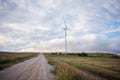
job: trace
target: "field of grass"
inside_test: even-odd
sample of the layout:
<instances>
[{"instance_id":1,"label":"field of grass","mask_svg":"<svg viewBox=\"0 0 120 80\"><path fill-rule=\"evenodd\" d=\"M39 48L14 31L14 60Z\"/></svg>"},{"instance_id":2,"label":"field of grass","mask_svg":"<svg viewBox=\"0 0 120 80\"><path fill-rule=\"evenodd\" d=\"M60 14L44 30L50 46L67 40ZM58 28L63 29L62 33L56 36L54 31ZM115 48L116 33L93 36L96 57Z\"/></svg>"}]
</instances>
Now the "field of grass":
<instances>
[{"instance_id":1,"label":"field of grass","mask_svg":"<svg viewBox=\"0 0 120 80\"><path fill-rule=\"evenodd\" d=\"M87 56L81 56L81 54L64 54L66 55L60 54L45 54L49 61L49 63L55 65L55 70L53 71L55 74L56 75L55 80L120 80L120 57L112 54L104 53L88 53Z\"/></svg>"},{"instance_id":2,"label":"field of grass","mask_svg":"<svg viewBox=\"0 0 120 80\"><path fill-rule=\"evenodd\" d=\"M35 53L31 53L27 52L26 53L20 52L0 52L0 70L4 69L5 68L15 64L26 60L37 56L39 54Z\"/></svg>"}]
</instances>

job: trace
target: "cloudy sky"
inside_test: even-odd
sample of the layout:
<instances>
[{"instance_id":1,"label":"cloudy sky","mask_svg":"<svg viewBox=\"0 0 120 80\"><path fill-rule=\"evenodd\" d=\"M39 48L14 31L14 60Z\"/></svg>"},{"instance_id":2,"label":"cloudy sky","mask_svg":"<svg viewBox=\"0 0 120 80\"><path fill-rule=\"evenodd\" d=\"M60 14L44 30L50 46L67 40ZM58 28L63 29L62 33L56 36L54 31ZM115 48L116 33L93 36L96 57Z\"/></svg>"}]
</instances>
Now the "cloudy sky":
<instances>
[{"instance_id":1,"label":"cloudy sky","mask_svg":"<svg viewBox=\"0 0 120 80\"><path fill-rule=\"evenodd\" d=\"M64 19L69 29L68 32L67 40L68 38L68 51L76 52L83 51L98 51L120 53L120 0L0 0L0 51L52 51L50 52L58 51L64 51Z\"/></svg>"}]
</instances>

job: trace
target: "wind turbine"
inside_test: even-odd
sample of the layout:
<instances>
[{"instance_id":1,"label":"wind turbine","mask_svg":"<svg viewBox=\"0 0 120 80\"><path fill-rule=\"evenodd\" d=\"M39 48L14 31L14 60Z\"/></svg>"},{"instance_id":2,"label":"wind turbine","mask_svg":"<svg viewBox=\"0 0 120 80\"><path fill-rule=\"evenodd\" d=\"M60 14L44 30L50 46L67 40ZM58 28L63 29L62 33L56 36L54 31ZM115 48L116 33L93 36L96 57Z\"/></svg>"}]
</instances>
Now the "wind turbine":
<instances>
[{"instance_id":1,"label":"wind turbine","mask_svg":"<svg viewBox=\"0 0 120 80\"><path fill-rule=\"evenodd\" d=\"M65 28L64 26L65 36L65 52L63 53L67 53L67 32L68 28L65 21L64 20L64 24Z\"/></svg>"}]
</instances>

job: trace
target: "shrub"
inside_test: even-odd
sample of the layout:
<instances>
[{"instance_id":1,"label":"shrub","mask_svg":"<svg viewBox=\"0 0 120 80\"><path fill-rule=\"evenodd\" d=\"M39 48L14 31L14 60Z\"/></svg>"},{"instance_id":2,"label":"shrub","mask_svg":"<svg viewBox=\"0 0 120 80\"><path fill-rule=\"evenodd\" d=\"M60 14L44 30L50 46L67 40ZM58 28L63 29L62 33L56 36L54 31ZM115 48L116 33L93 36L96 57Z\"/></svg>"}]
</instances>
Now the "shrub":
<instances>
[{"instance_id":1,"label":"shrub","mask_svg":"<svg viewBox=\"0 0 120 80\"><path fill-rule=\"evenodd\" d=\"M81 56L85 57L89 55L88 54L84 52L80 53L77 53L77 56Z\"/></svg>"},{"instance_id":2,"label":"shrub","mask_svg":"<svg viewBox=\"0 0 120 80\"><path fill-rule=\"evenodd\" d=\"M84 52L82 52L82 56L88 56L88 54Z\"/></svg>"}]
</instances>

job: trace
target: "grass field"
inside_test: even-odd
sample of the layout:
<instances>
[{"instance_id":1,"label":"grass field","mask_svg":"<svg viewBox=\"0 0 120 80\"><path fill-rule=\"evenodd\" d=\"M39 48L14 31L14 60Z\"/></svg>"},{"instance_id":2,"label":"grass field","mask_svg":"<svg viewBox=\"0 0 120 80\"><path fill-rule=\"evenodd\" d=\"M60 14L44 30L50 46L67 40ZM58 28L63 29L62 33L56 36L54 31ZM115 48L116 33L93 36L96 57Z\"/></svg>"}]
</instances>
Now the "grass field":
<instances>
[{"instance_id":1,"label":"grass field","mask_svg":"<svg viewBox=\"0 0 120 80\"><path fill-rule=\"evenodd\" d=\"M35 53L37 54L33 53L25 52L27 53L19 52L0 52L0 70L4 69L5 68L15 64L26 60L37 56L39 54Z\"/></svg>"},{"instance_id":2,"label":"grass field","mask_svg":"<svg viewBox=\"0 0 120 80\"><path fill-rule=\"evenodd\" d=\"M65 54L67 55L59 54L60 55L54 54L45 54L49 61L49 63L55 65L55 70L53 71L55 75L56 75L55 80L120 80L120 57L112 54L104 53L90 53L88 54L86 55L88 56L81 56L81 54Z\"/></svg>"}]
</instances>

